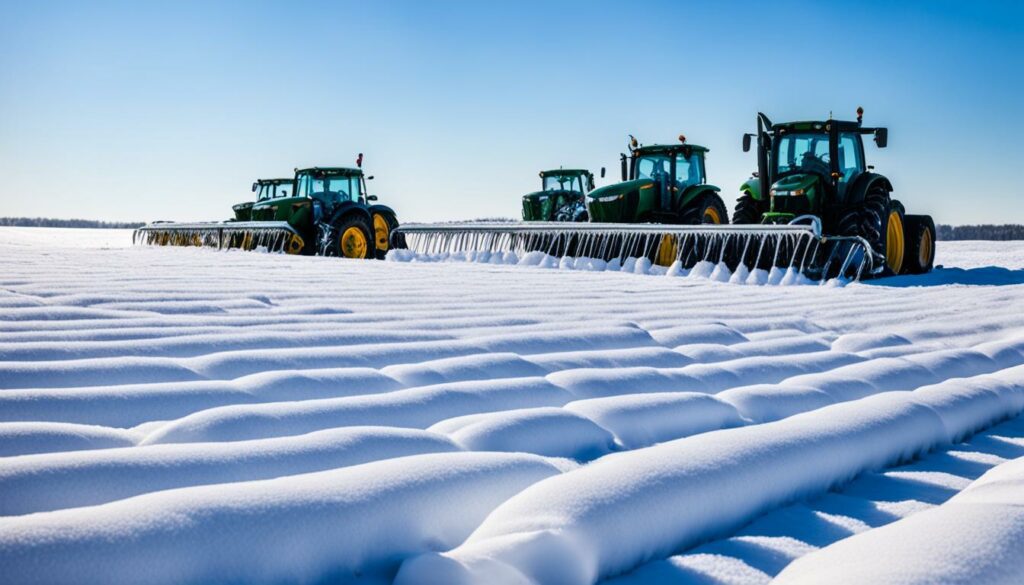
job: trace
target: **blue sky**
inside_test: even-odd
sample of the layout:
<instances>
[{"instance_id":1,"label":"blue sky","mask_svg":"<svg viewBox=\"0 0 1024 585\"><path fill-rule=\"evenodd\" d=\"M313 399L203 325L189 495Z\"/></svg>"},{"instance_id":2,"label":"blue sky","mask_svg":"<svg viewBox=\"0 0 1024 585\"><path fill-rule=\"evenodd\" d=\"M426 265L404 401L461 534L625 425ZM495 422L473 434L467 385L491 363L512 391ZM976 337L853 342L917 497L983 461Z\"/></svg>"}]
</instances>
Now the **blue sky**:
<instances>
[{"instance_id":1,"label":"blue sky","mask_svg":"<svg viewBox=\"0 0 1024 585\"><path fill-rule=\"evenodd\" d=\"M403 221L519 216L519 195L539 188L538 170L555 167L609 167L606 183L618 178L618 157L630 132L646 143L672 141L680 133L710 148L708 174L731 208L739 186L755 166L753 155L741 152L740 138L762 110L774 120L852 117L858 104L866 109L865 123L890 127L890 148L868 147L868 162L889 177L910 212L932 213L941 223L1024 222L1020 175L1024 160L1024 2L641 2L143 2L0 2L0 215L133 220L227 218L232 204L252 197L248 187L256 177L289 176L295 166L348 165L363 151L373 193L397 209Z\"/></svg>"}]
</instances>

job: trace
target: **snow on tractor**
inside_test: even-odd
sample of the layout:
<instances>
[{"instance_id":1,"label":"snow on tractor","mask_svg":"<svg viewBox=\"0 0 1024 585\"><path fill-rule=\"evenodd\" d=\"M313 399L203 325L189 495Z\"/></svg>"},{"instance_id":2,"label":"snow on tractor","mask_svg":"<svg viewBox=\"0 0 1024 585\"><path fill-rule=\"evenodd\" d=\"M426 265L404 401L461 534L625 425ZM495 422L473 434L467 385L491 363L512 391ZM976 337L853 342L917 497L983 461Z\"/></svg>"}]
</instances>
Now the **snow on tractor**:
<instances>
[{"instance_id":1,"label":"snow on tractor","mask_svg":"<svg viewBox=\"0 0 1024 585\"><path fill-rule=\"evenodd\" d=\"M189 223L155 222L138 229L133 236L137 243L152 245L207 246L250 250L259 248L296 254L336 256L351 258L383 258L389 249L392 233L398 226L396 214L390 207L373 203L378 197L366 193L366 181L373 178L364 176L360 153L356 168L336 167L319 167L296 169L293 179L259 180L252 186L258 197L254 202L234 205L235 219L224 222Z\"/></svg>"}]
</instances>

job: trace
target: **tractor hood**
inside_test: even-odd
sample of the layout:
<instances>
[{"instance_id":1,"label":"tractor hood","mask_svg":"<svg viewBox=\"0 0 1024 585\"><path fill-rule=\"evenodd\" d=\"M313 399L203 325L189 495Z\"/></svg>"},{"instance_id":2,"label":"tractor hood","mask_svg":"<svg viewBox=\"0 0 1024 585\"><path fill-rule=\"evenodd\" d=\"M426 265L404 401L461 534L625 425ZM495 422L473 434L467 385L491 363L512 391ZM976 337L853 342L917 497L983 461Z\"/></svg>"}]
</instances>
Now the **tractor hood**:
<instances>
[{"instance_id":1,"label":"tractor hood","mask_svg":"<svg viewBox=\"0 0 1024 585\"><path fill-rule=\"evenodd\" d=\"M638 179L609 185L595 189L588 194L588 203L592 204L599 203L610 203L630 193L653 185L654 181L650 179Z\"/></svg>"},{"instance_id":2,"label":"tractor hood","mask_svg":"<svg viewBox=\"0 0 1024 585\"><path fill-rule=\"evenodd\" d=\"M814 186L820 179L819 175L806 173L787 175L774 183L771 188L773 194L777 196L802 195L799 191L802 190L806 191ZM797 191L797 193L792 192Z\"/></svg>"},{"instance_id":3,"label":"tractor hood","mask_svg":"<svg viewBox=\"0 0 1024 585\"><path fill-rule=\"evenodd\" d=\"M587 205L591 220L597 222L634 222L638 212L641 192L648 189L653 196L654 180L644 178L632 180L606 186L591 191L587 196Z\"/></svg>"}]
</instances>

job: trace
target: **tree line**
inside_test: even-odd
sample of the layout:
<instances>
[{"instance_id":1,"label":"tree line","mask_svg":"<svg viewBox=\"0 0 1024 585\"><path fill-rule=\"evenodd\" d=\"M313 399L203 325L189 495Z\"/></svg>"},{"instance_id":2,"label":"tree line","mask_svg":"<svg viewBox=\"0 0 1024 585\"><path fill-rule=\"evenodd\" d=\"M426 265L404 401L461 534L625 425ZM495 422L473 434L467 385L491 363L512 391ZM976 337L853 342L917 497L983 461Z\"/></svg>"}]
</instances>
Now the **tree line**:
<instances>
[{"instance_id":1,"label":"tree line","mask_svg":"<svg viewBox=\"0 0 1024 585\"><path fill-rule=\"evenodd\" d=\"M122 229L133 229L143 226L144 222L112 222L95 220L77 219L34 218L14 217L0 217L0 226L19 227L44 227L77 228Z\"/></svg>"},{"instance_id":2,"label":"tree line","mask_svg":"<svg viewBox=\"0 0 1024 585\"><path fill-rule=\"evenodd\" d=\"M1024 225L1016 224L990 225L970 225L954 226L941 224L936 226L936 235L938 240L1024 240Z\"/></svg>"}]
</instances>

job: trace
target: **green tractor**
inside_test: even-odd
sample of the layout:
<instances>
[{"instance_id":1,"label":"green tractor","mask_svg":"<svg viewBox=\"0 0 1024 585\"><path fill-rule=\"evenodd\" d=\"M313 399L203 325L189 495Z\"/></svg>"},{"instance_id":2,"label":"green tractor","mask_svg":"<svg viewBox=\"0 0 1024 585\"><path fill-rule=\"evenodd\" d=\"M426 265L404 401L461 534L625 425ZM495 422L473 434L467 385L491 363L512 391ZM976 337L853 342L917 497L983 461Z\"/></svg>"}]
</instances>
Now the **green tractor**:
<instances>
[{"instance_id":1,"label":"green tractor","mask_svg":"<svg viewBox=\"0 0 1024 585\"><path fill-rule=\"evenodd\" d=\"M614 223L709 224L728 224L727 211L716 186L707 184L705 172L705 155L709 150L702 146L686 144L685 137L681 135L679 144L642 146L630 135L629 155L621 154L621 168L622 182L593 190L588 195L588 210L591 222Z\"/></svg>"},{"instance_id":2,"label":"green tractor","mask_svg":"<svg viewBox=\"0 0 1024 585\"><path fill-rule=\"evenodd\" d=\"M136 230L135 240L144 244L167 245L200 245L251 250L260 247L296 254L336 256L351 258L383 258L389 249L391 236L398 224L395 212L389 207L373 203L378 197L366 194L366 181L374 177L365 177L361 168L362 158L360 153L356 168L334 167L319 167L296 169L294 179L258 181L253 185L258 199L246 210L247 203L234 206L235 216L233 221L214 223L179 223L157 222Z\"/></svg>"},{"instance_id":3,"label":"green tractor","mask_svg":"<svg viewBox=\"0 0 1024 585\"><path fill-rule=\"evenodd\" d=\"M757 152L758 171L741 188L741 194L733 215L733 224L790 224L807 220L819 222L819 230L835 239L854 238L864 241L874 255L885 262L878 261L876 274L926 273L932 269L935 251L935 227L931 216L906 214L903 204L892 198L893 187L888 178L873 171L873 167L866 164L862 136L871 134L879 149L887 146L888 128L869 128L862 126L863 108L858 108L856 122L833 120L794 122L774 124L763 114L758 113ZM752 134L743 136L743 151L750 151Z\"/></svg>"},{"instance_id":4,"label":"green tractor","mask_svg":"<svg viewBox=\"0 0 1024 585\"><path fill-rule=\"evenodd\" d=\"M256 202L252 201L243 202L232 206L235 216L233 221L251 221L251 211L255 203L264 201L270 199L289 197L294 191L294 186L295 180L293 178L260 179L255 182L252 187L252 191L257 194Z\"/></svg>"},{"instance_id":5,"label":"green tractor","mask_svg":"<svg viewBox=\"0 0 1024 585\"><path fill-rule=\"evenodd\" d=\"M523 208L522 213L524 221L540 221L585 222L589 220L585 202L585 194L594 189L594 174L584 169L559 169L539 172L542 182L542 190L524 195L522 200Z\"/></svg>"}]
</instances>

